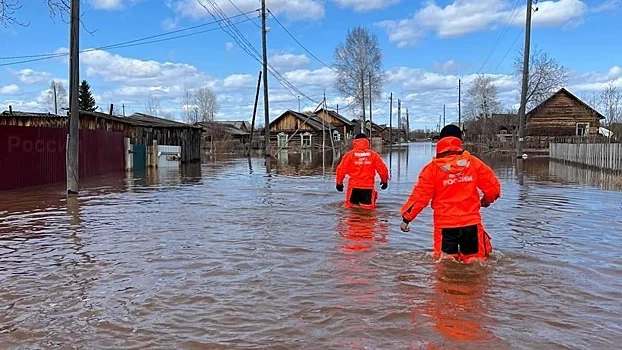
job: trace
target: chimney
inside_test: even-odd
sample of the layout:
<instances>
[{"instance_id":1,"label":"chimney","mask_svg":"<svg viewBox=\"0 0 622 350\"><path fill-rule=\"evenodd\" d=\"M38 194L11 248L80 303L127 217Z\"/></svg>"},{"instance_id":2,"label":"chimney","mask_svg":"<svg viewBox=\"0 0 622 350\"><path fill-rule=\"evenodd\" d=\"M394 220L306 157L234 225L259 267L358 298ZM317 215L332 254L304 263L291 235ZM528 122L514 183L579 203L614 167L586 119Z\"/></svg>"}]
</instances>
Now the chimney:
<instances>
[{"instance_id":1,"label":"chimney","mask_svg":"<svg viewBox=\"0 0 622 350\"><path fill-rule=\"evenodd\" d=\"M13 114L12 109L12 105L9 105L9 114L12 115Z\"/></svg>"}]
</instances>

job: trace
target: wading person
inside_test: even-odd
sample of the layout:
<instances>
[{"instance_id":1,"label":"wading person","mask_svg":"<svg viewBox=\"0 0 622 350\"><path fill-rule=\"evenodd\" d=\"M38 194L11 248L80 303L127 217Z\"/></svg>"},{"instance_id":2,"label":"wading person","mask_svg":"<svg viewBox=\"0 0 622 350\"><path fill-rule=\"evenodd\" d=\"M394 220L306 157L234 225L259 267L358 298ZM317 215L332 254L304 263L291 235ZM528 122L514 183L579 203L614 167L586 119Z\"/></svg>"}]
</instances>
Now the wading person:
<instances>
[{"instance_id":1,"label":"wading person","mask_svg":"<svg viewBox=\"0 0 622 350\"><path fill-rule=\"evenodd\" d=\"M375 189L375 182L376 172L380 177L382 190L386 189L388 185L389 172L387 167L378 153L370 149L370 144L365 134L360 133L356 135L353 141L353 149L345 154L342 159L336 170L336 189L342 193L344 188L343 183L346 175L350 176L349 177L344 206L349 207L358 206L365 209L375 209L378 193Z\"/></svg>"},{"instance_id":2,"label":"wading person","mask_svg":"<svg viewBox=\"0 0 622 350\"><path fill-rule=\"evenodd\" d=\"M401 229L404 233L409 231L409 224L430 202L434 213L434 230L433 243L434 259L439 259L443 252L465 263L474 258L485 259L493 251L489 236L484 229L481 220L480 207L487 207L501 196L500 183L491 168L479 159L462 149L462 132L456 125L448 125L442 129L436 148L436 156L422 170L409 198L401 209L402 218ZM480 200L478 189L484 194Z\"/></svg>"}]
</instances>

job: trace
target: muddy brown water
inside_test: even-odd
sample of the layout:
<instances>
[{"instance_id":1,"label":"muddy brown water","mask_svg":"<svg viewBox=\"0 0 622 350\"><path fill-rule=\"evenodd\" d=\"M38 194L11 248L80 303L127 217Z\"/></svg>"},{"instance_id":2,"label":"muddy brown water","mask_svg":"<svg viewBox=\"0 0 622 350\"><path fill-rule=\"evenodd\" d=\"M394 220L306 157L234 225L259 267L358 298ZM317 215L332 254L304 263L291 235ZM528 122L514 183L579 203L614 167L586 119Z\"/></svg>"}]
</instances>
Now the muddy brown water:
<instances>
[{"instance_id":1,"label":"muddy brown water","mask_svg":"<svg viewBox=\"0 0 622 350\"><path fill-rule=\"evenodd\" d=\"M431 259L431 211L427 208L406 233L399 232L399 208L410 191L418 173L434 152L432 144L411 144L408 149L383 154L393 173L388 190L380 192L379 205L374 214L342 209L343 194L335 191L330 162L311 154L281 156L272 174L266 174L263 159L226 159L197 166L118 178L102 178L85 182L79 199L65 200L62 186L0 192L0 349L414 349L437 348L496 349L616 349L622 340L622 197L620 177L536 159L526 162L521 186L512 159L487 159L502 181L503 198L482 213L496 251L486 264L466 266L450 262L434 263Z\"/></svg>"}]
</instances>

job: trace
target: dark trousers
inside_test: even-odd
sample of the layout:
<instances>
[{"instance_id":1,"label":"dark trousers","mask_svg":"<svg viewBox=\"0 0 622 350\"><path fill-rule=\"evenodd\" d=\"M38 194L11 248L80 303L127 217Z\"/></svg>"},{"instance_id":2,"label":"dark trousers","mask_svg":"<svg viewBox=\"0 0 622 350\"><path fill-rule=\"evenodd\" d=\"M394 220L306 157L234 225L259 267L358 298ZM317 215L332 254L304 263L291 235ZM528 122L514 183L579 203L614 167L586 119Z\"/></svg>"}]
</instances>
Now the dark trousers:
<instances>
[{"instance_id":1,"label":"dark trousers","mask_svg":"<svg viewBox=\"0 0 622 350\"><path fill-rule=\"evenodd\" d=\"M349 199L348 199L351 204L359 205L362 204L366 205L370 205L372 204L372 200L373 190L371 189L364 189L352 188L351 194Z\"/></svg>"},{"instance_id":2,"label":"dark trousers","mask_svg":"<svg viewBox=\"0 0 622 350\"><path fill-rule=\"evenodd\" d=\"M448 228L442 229L442 240L441 249L443 253L450 254L456 254L460 253L466 255L477 254L479 250L478 231L478 225L472 225L472 226L453 228Z\"/></svg>"}]
</instances>

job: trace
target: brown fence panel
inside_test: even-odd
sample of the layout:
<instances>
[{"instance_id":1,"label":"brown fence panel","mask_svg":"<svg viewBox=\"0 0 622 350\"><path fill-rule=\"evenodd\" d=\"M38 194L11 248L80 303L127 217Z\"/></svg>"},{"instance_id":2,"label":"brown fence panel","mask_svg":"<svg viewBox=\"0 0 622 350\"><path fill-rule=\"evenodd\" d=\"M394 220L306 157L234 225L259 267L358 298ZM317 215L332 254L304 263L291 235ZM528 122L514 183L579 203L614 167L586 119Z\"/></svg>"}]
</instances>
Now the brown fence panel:
<instances>
[{"instance_id":1,"label":"brown fence panel","mask_svg":"<svg viewBox=\"0 0 622 350\"><path fill-rule=\"evenodd\" d=\"M66 181L66 144L67 134L64 128L0 126L0 190L43 185L53 183L58 183ZM96 130L80 130L80 143L79 166L80 178L84 178L124 171L124 146L122 133Z\"/></svg>"}]
</instances>

